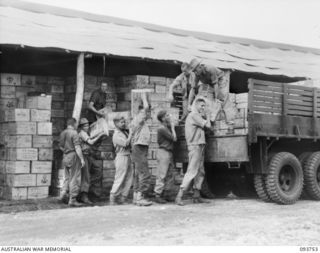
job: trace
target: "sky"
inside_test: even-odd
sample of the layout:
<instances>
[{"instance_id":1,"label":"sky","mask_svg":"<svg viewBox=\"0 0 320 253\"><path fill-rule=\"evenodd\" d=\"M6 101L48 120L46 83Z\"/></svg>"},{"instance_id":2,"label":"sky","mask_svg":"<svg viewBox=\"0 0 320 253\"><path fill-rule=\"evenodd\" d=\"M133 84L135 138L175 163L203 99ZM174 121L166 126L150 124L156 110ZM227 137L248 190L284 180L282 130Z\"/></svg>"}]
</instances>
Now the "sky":
<instances>
[{"instance_id":1,"label":"sky","mask_svg":"<svg viewBox=\"0 0 320 253\"><path fill-rule=\"evenodd\" d=\"M295 45L316 48L320 48L320 0L23 0L25 1L57 6L72 9L133 20L182 29L236 37L240 37L261 40Z\"/></svg>"}]
</instances>

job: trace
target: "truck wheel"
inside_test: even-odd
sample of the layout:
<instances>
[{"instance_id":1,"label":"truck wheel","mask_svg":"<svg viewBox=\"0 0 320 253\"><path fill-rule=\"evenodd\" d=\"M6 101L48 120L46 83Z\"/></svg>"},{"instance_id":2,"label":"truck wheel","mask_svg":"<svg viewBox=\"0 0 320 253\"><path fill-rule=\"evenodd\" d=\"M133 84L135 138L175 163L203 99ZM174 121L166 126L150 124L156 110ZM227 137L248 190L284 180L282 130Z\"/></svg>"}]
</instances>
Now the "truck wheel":
<instances>
[{"instance_id":1,"label":"truck wheel","mask_svg":"<svg viewBox=\"0 0 320 253\"><path fill-rule=\"evenodd\" d=\"M303 171L305 170L306 163L312 153L313 152L304 152L298 156L298 158L302 167ZM300 199L306 200L310 200L312 199L309 195L306 189L305 175L305 171L304 173L304 185L302 193L300 197Z\"/></svg>"},{"instance_id":2,"label":"truck wheel","mask_svg":"<svg viewBox=\"0 0 320 253\"><path fill-rule=\"evenodd\" d=\"M271 159L268 167L269 173L266 178L266 184L267 192L271 199L277 203L282 204L292 204L296 202L299 198L302 192L303 186L303 171L300 164L299 160L292 154L287 152L280 152L273 156Z\"/></svg>"},{"instance_id":3,"label":"truck wheel","mask_svg":"<svg viewBox=\"0 0 320 253\"><path fill-rule=\"evenodd\" d=\"M311 154L307 160L306 159L305 166L303 167L304 173L305 187L306 191L311 198L316 200L320 200L320 152L316 152Z\"/></svg>"},{"instance_id":4,"label":"truck wheel","mask_svg":"<svg viewBox=\"0 0 320 253\"><path fill-rule=\"evenodd\" d=\"M258 174L254 175L254 183L255 189L257 194L260 199L266 202L270 202L271 200L267 192L267 190L265 180L265 176L261 174Z\"/></svg>"}]
</instances>

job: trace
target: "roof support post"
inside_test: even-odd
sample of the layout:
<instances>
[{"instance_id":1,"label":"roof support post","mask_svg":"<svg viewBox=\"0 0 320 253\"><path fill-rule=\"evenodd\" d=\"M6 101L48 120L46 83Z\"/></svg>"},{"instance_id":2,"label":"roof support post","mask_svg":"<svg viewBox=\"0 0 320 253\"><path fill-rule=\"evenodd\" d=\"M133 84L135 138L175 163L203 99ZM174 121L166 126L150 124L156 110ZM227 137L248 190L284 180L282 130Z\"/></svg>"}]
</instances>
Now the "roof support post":
<instances>
[{"instance_id":1,"label":"roof support post","mask_svg":"<svg viewBox=\"0 0 320 253\"><path fill-rule=\"evenodd\" d=\"M77 61L77 84L75 102L72 116L79 122L80 117L81 113L83 97L84 89L84 72L85 68L84 63L84 54L83 52L79 54Z\"/></svg>"}]
</instances>

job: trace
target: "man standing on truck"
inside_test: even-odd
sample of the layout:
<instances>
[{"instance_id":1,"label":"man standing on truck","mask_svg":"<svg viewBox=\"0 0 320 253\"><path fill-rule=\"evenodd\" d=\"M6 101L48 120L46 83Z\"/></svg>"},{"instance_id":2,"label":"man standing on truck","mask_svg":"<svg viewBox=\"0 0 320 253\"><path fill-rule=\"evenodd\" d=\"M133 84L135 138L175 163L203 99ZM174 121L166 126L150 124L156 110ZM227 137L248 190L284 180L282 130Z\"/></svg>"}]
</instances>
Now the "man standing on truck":
<instances>
[{"instance_id":1,"label":"man standing on truck","mask_svg":"<svg viewBox=\"0 0 320 253\"><path fill-rule=\"evenodd\" d=\"M188 148L188 155L189 159L187 171L184 177L178 194L176 198L176 204L181 206L185 204L182 199L184 193L189 187L193 179L194 194L193 199L193 203L209 203L209 201L200 198L200 192L201 188L204 178L205 174L204 165L204 154L206 141L205 140L205 135L204 128L210 128L211 126L209 115L204 120L203 115L205 111L205 100L202 98L196 98L194 107L187 117L185 127L185 136Z\"/></svg>"},{"instance_id":2,"label":"man standing on truck","mask_svg":"<svg viewBox=\"0 0 320 253\"><path fill-rule=\"evenodd\" d=\"M188 106L188 96L192 86L194 86L195 76L194 72L192 72L187 62L183 62L185 63L182 63L181 68L182 73L178 76L175 79L171 85L170 84L168 98L169 102L171 102L174 100L173 93L173 89L178 86L181 86L182 90L182 98L183 114L181 118L181 121L185 119L188 113L188 108L192 108Z\"/></svg>"},{"instance_id":3,"label":"man standing on truck","mask_svg":"<svg viewBox=\"0 0 320 253\"><path fill-rule=\"evenodd\" d=\"M191 88L188 101L189 106L191 106L196 96L196 90L198 95L205 97L206 99L207 106L211 112L210 120L213 122L220 111L224 112L225 117L228 122L232 122L233 119L236 113L236 110L233 103L229 99L229 71L225 72L213 66L201 64L201 61L196 59L192 59L189 65L190 71L193 71L195 74L195 80ZM203 85L199 86L200 81Z\"/></svg>"},{"instance_id":4,"label":"man standing on truck","mask_svg":"<svg viewBox=\"0 0 320 253\"><path fill-rule=\"evenodd\" d=\"M65 204L68 200L68 205L76 207L83 205L77 201L77 197L80 192L81 178L81 168L85 165L85 161L81 150L79 137L76 128L76 121L73 117L67 120L67 128L60 134L59 143L59 147L63 153L63 160L62 162L64 170L64 179L62 191L61 195L61 199Z\"/></svg>"},{"instance_id":5,"label":"man standing on truck","mask_svg":"<svg viewBox=\"0 0 320 253\"><path fill-rule=\"evenodd\" d=\"M107 91L108 85L106 82L102 82L100 88L96 90L92 93L89 101L87 117L89 124L91 124L97 120L97 117L104 117L105 115L98 111L105 107L107 100Z\"/></svg>"}]
</instances>

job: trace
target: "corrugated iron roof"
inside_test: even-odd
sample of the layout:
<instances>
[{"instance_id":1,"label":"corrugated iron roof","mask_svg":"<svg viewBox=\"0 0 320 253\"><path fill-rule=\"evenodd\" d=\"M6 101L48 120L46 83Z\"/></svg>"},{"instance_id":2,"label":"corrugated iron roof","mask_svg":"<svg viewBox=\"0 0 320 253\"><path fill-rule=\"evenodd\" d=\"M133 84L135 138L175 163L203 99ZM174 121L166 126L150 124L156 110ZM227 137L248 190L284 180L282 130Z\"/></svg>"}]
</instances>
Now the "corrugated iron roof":
<instances>
[{"instance_id":1,"label":"corrugated iron roof","mask_svg":"<svg viewBox=\"0 0 320 253\"><path fill-rule=\"evenodd\" d=\"M0 0L0 44L14 44L45 48L60 48L75 51L80 51L131 57L137 57L161 60L188 61L192 58L197 57L202 58L204 63L211 64L221 68L227 68L250 72L264 73L270 75L285 75L291 77L304 77L320 79L320 50L316 49L237 38L220 36L168 28L110 17L90 14L82 12L35 4Z\"/></svg>"}]
</instances>

